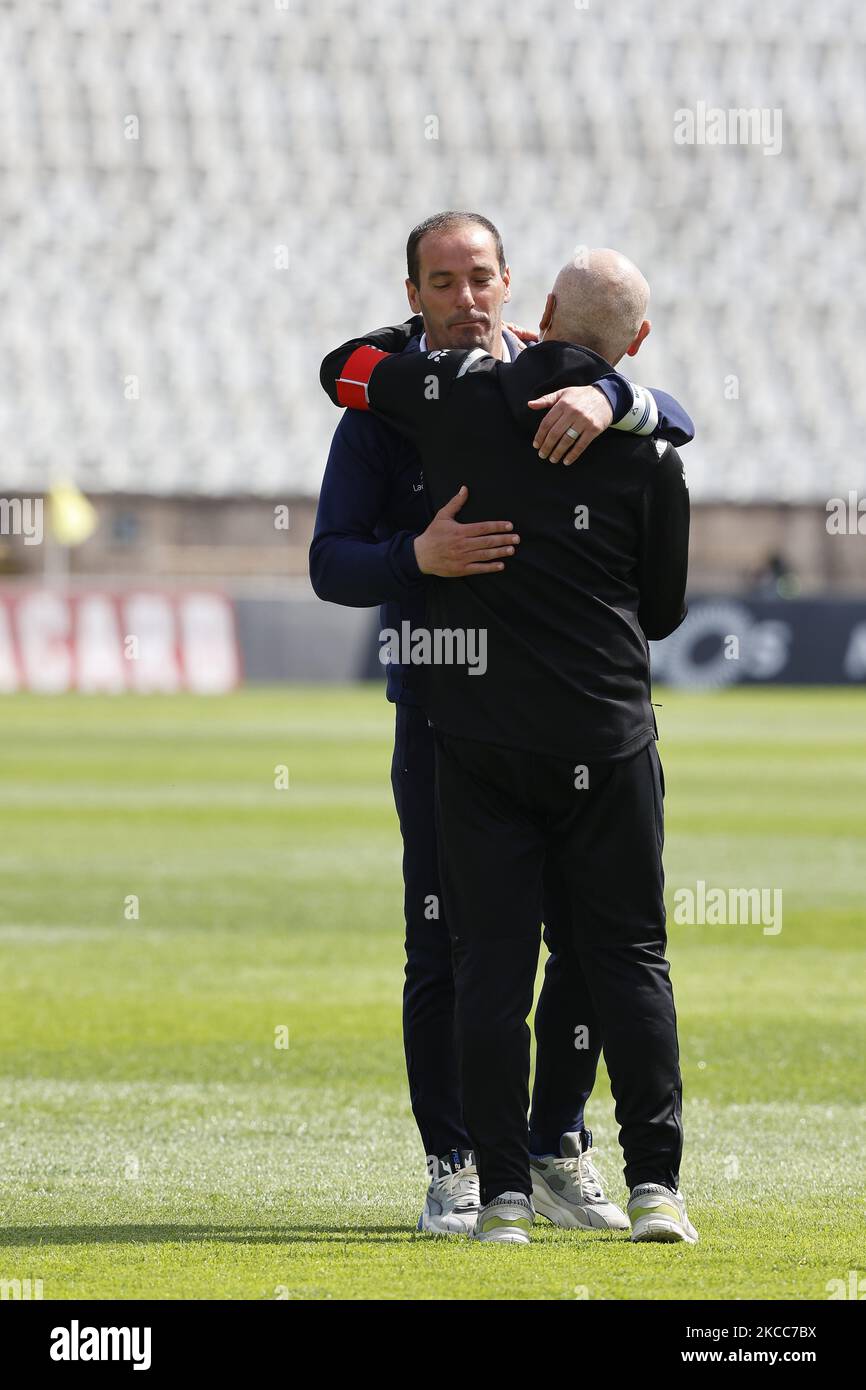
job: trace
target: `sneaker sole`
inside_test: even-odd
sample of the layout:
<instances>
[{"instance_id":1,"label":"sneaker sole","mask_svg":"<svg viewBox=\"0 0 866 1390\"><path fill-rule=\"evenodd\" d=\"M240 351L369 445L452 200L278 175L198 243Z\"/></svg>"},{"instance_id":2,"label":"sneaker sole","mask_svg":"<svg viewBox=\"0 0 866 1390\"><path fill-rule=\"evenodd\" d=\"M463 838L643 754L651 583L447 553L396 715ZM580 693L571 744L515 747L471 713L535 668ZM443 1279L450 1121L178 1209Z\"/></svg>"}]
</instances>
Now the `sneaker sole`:
<instances>
[{"instance_id":1,"label":"sneaker sole","mask_svg":"<svg viewBox=\"0 0 866 1390\"><path fill-rule=\"evenodd\" d=\"M685 1243L696 1244L698 1240L697 1233L691 1234L682 1226L672 1221L657 1218L640 1223L632 1232L631 1241L635 1243L649 1242L666 1243Z\"/></svg>"},{"instance_id":2,"label":"sneaker sole","mask_svg":"<svg viewBox=\"0 0 866 1390\"><path fill-rule=\"evenodd\" d=\"M483 1243L505 1243L530 1244L530 1237L524 1232L500 1230L499 1231L483 1234L476 1234L475 1239Z\"/></svg>"}]
</instances>

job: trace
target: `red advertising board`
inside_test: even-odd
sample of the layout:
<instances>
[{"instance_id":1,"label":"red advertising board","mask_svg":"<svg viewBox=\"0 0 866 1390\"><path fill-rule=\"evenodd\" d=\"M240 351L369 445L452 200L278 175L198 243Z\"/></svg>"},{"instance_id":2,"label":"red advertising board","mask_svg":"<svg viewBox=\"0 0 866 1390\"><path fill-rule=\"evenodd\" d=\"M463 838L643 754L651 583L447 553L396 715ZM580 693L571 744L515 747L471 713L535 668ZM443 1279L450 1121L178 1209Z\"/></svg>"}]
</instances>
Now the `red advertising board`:
<instances>
[{"instance_id":1,"label":"red advertising board","mask_svg":"<svg viewBox=\"0 0 866 1390\"><path fill-rule=\"evenodd\" d=\"M84 693L171 693L185 691L216 695L236 688L242 675L233 604L225 594L204 590L163 591L142 589L69 592L48 587L0 591L0 692L9 693L21 690L49 694L75 690Z\"/></svg>"}]
</instances>

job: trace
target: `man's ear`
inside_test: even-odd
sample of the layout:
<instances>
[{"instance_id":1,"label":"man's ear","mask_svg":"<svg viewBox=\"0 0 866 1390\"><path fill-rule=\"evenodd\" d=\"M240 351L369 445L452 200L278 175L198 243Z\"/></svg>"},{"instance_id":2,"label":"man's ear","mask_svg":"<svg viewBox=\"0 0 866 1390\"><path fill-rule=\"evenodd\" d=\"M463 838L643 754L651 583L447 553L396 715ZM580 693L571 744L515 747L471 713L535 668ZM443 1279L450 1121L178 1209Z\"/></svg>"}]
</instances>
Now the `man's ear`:
<instances>
[{"instance_id":1,"label":"man's ear","mask_svg":"<svg viewBox=\"0 0 866 1390\"><path fill-rule=\"evenodd\" d=\"M641 345L651 330L651 321L644 319L638 332L633 341L626 350L627 355L632 356L636 355Z\"/></svg>"},{"instance_id":2,"label":"man's ear","mask_svg":"<svg viewBox=\"0 0 866 1390\"><path fill-rule=\"evenodd\" d=\"M539 326L540 335L547 332L552 322L556 303L555 297L551 291L547 296L545 307Z\"/></svg>"},{"instance_id":3,"label":"man's ear","mask_svg":"<svg viewBox=\"0 0 866 1390\"><path fill-rule=\"evenodd\" d=\"M502 274L502 278L506 288L504 293L503 302L509 302L511 297L510 292L510 267L506 266Z\"/></svg>"},{"instance_id":4,"label":"man's ear","mask_svg":"<svg viewBox=\"0 0 866 1390\"><path fill-rule=\"evenodd\" d=\"M422 314L420 295L418 289L411 280L407 278L405 282L408 300L414 314Z\"/></svg>"}]
</instances>

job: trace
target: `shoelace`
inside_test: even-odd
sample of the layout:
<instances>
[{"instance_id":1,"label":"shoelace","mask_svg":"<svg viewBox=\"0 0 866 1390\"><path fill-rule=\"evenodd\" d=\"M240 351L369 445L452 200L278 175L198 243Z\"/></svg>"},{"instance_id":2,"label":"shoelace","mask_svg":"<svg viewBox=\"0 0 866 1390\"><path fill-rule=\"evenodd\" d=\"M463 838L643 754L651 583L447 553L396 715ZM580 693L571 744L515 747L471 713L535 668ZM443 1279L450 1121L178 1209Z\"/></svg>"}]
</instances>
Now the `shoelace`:
<instances>
[{"instance_id":1,"label":"shoelace","mask_svg":"<svg viewBox=\"0 0 866 1390\"><path fill-rule=\"evenodd\" d=\"M554 1167L566 1173L572 1174L576 1173L583 1196L590 1199L602 1200L604 1195L600 1175L591 1160L591 1156L596 1152L593 1146L577 1155L564 1159L554 1159Z\"/></svg>"},{"instance_id":2,"label":"shoelace","mask_svg":"<svg viewBox=\"0 0 866 1390\"><path fill-rule=\"evenodd\" d=\"M596 1152L592 1146L580 1155L579 1162L581 1166L581 1183L582 1189L587 1195L600 1200L604 1197L601 1177L590 1157Z\"/></svg>"},{"instance_id":3,"label":"shoelace","mask_svg":"<svg viewBox=\"0 0 866 1390\"><path fill-rule=\"evenodd\" d=\"M477 1206L480 1201L480 1191L479 1180L476 1166L470 1164L442 1176L436 1180L436 1186L451 1199L464 1200L468 1205Z\"/></svg>"}]
</instances>

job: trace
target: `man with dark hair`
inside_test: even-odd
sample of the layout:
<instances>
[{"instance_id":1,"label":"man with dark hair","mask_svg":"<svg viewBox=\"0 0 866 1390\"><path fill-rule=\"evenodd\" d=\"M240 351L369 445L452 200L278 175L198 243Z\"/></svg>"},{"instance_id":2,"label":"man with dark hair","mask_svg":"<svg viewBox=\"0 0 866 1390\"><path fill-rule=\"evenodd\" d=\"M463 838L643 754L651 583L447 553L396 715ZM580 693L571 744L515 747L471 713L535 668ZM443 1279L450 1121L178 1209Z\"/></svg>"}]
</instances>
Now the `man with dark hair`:
<instances>
[{"instance_id":1,"label":"man with dark hair","mask_svg":"<svg viewBox=\"0 0 866 1390\"><path fill-rule=\"evenodd\" d=\"M679 1053L666 947L662 860L664 788L651 703L647 639L667 636L684 618L690 509L681 464L673 448L611 434L595 441L572 474L535 461L529 442L534 426L525 397L576 381L598 381L624 352L636 352L649 331L646 281L628 259L606 249L562 268L544 309L540 342L508 366L480 349L403 354L411 323L348 342L325 359L320 380L336 403L380 412L420 448L433 506L466 477L477 508L495 505L519 518L523 537L519 556L502 577L480 576L430 585L423 699L435 732L437 823L440 872L455 961L455 1023L465 1119L476 1157L482 1202L474 1233L482 1241L530 1242L534 1180L527 1140L529 1029L547 862L556 866L567 911L561 926L582 969L599 1019L620 1128L633 1241L697 1242L679 1186L682 1137ZM472 639L485 650L483 664L465 659ZM600 351L575 345L588 336Z\"/></svg>"},{"instance_id":2,"label":"man with dark hair","mask_svg":"<svg viewBox=\"0 0 866 1390\"><path fill-rule=\"evenodd\" d=\"M320 598L352 606L382 605L382 629L424 626L428 585L440 580L489 574L496 584L522 542L509 520L457 521L469 495L462 485L431 515L416 447L372 414L349 411L335 433L323 482L310 561L311 581ZM454 988L448 928L441 909L433 794L434 739L419 695L417 669L394 660L387 665L387 694L397 707L392 783L403 838L407 964L404 994L404 1040L412 1106L427 1155L430 1181L419 1230L470 1233L478 1211L478 1183L463 1115L454 1044ZM626 1217L605 1195L591 1155L591 1134L584 1127L584 1105L593 1087L602 1034L580 967L562 929L561 883L553 872L546 879L545 940L550 952L535 1021L538 1050L530 1142L540 1164L535 1181L536 1207L564 1226L625 1228ZM419 224L408 237L406 290L412 309L422 315L404 348L409 355L429 348L480 347L502 360L516 359L523 345L502 323L503 306L510 296L510 274L496 227L477 214L448 212ZM680 441L692 434L687 415L659 393L661 416L652 397L613 372L592 385L557 390L527 404L543 412L535 438L541 458L570 463L615 416L619 425L654 430ZM587 1047L575 1048L575 1025L585 1025Z\"/></svg>"},{"instance_id":3,"label":"man with dark hair","mask_svg":"<svg viewBox=\"0 0 866 1390\"><path fill-rule=\"evenodd\" d=\"M420 289L420 264L419 245L424 236L430 233L447 233L467 224L475 224L488 232L493 242L494 251L500 274L504 279L508 270L501 236L495 225L482 214L447 211L429 217L417 225L411 232L407 241L407 278L416 289Z\"/></svg>"}]
</instances>

